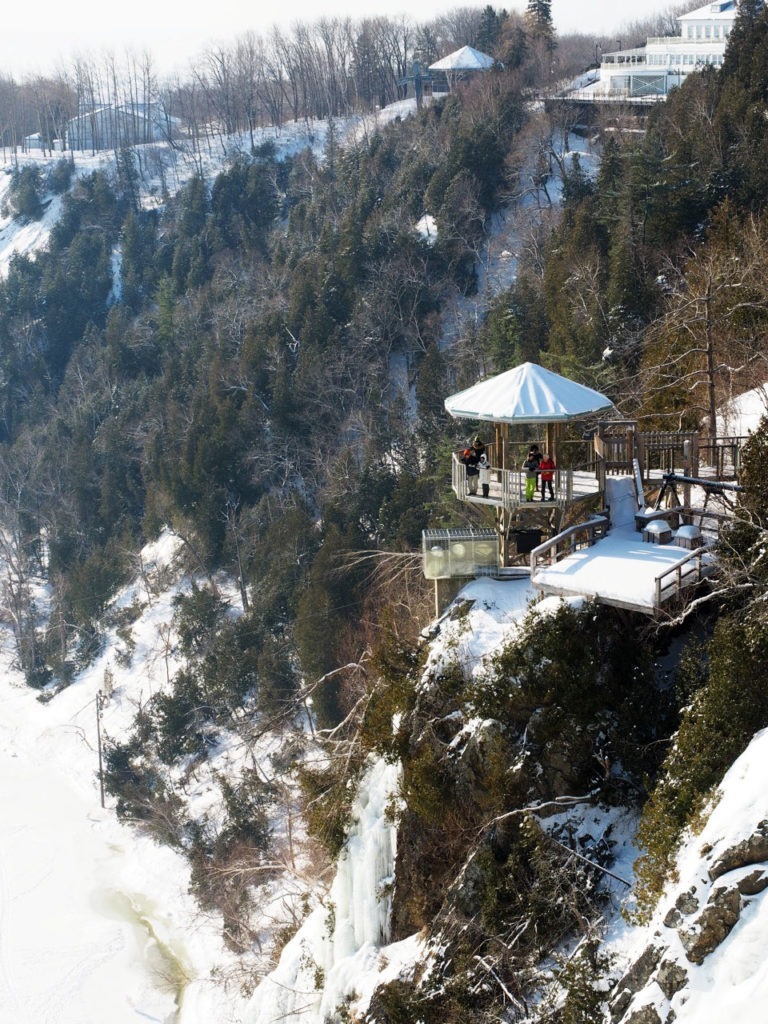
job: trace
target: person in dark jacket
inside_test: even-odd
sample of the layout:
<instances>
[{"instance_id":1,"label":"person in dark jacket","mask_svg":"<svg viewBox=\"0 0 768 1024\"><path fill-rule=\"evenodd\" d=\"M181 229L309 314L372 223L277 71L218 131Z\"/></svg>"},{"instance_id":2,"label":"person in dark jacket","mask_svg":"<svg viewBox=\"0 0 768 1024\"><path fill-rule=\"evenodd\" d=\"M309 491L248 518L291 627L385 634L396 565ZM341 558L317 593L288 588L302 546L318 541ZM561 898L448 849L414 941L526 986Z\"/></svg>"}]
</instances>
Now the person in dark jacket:
<instances>
[{"instance_id":1,"label":"person in dark jacket","mask_svg":"<svg viewBox=\"0 0 768 1024\"><path fill-rule=\"evenodd\" d=\"M466 467L468 491L469 495L475 495L477 491L479 476L478 464L479 460L479 455L475 452L474 448L465 448L460 459Z\"/></svg>"},{"instance_id":2,"label":"person in dark jacket","mask_svg":"<svg viewBox=\"0 0 768 1024\"><path fill-rule=\"evenodd\" d=\"M533 501L537 487L537 480L539 465L539 459L533 449L531 449L522 465L522 469L525 477L525 501L529 502Z\"/></svg>"},{"instance_id":3,"label":"person in dark jacket","mask_svg":"<svg viewBox=\"0 0 768 1024\"><path fill-rule=\"evenodd\" d=\"M472 447L472 451L476 455L478 462L483 455L487 455L486 446L478 434L474 439Z\"/></svg>"}]
</instances>

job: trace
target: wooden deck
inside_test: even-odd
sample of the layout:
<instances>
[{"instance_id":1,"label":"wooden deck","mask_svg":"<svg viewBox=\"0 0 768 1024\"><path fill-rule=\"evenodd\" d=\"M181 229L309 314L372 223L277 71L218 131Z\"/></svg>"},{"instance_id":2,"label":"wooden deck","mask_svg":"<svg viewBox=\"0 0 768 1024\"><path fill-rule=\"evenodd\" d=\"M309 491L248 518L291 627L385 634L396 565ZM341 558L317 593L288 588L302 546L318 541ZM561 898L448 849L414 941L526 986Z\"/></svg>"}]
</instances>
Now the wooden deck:
<instances>
[{"instance_id":1,"label":"wooden deck","mask_svg":"<svg viewBox=\"0 0 768 1024\"><path fill-rule=\"evenodd\" d=\"M572 503L603 495L605 478L614 474L639 473L643 485L650 486L661 482L665 474L673 473L722 481L737 480L740 463L740 449L745 439L741 437L727 437L704 441L694 432L662 432L638 433L643 456L640 460L632 459L633 447L624 435L595 437L593 452L584 444L575 459L571 450L571 462L582 463L575 468L556 469L554 477L555 500L542 503L540 499L540 481L534 502L525 502L525 476L521 469L493 468L488 498L483 498L479 484L477 494L470 494L465 464L461 461L461 451L454 451L452 461L452 489L459 500L478 505L487 505L515 514L520 510L537 507L566 509ZM494 443L486 445L489 459L494 462Z\"/></svg>"},{"instance_id":2,"label":"wooden deck","mask_svg":"<svg viewBox=\"0 0 768 1024\"><path fill-rule=\"evenodd\" d=\"M690 550L674 544L655 544L644 541L641 533L628 525L607 531L607 522L603 517L595 516L584 523L566 530L534 549L530 557L532 586L543 595L584 596L606 604L657 617L685 591L697 585L713 572L715 564L713 549L716 542L710 535L698 549Z\"/></svg>"}]
</instances>

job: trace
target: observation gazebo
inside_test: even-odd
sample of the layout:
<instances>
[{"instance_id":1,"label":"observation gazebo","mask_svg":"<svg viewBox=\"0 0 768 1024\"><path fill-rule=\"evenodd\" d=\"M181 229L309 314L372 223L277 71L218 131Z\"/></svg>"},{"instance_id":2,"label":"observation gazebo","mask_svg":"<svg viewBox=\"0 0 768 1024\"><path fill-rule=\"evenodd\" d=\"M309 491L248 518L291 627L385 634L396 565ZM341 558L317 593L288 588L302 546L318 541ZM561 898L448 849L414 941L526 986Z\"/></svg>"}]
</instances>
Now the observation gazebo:
<instances>
[{"instance_id":1,"label":"observation gazebo","mask_svg":"<svg viewBox=\"0 0 768 1024\"><path fill-rule=\"evenodd\" d=\"M741 490L739 483L725 479L723 460L713 461L695 431L639 431L637 421L622 418L607 396L532 363L525 363L446 398L444 407L452 417L492 425L493 441L481 435L491 467L491 481L485 494L470 492L461 448L452 456L452 487L459 501L491 508L495 526L423 531L424 575L435 582L435 603L438 614L456 592L461 580L480 575L502 576L528 575L533 588L540 593L589 596L600 602L654 616L665 614L672 605L689 599L714 569L713 550L721 524L729 518L729 510L707 510L710 495ZM556 464L553 499L527 501L522 463L533 441L553 456ZM564 424L589 419L587 431L565 431ZM702 507L692 505L690 488L705 493ZM684 487L684 503L677 498L676 484ZM742 438L716 438L716 442L740 442ZM526 569L517 564L521 555L528 556ZM667 491L675 498L662 508Z\"/></svg>"},{"instance_id":2,"label":"observation gazebo","mask_svg":"<svg viewBox=\"0 0 768 1024\"><path fill-rule=\"evenodd\" d=\"M428 66L430 73L440 72L445 74L450 91L458 79L477 72L486 72L493 68L497 63L493 57L470 46L466 45Z\"/></svg>"},{"instance_id":3,"label":"observation gazebo","mask_svg":"<svg viewBox=\"0 0 768 1024\"><path fill-rule=\"evenodd\" d=\"M558 529L563 510L574 502L600 496L604 486L604 474L592 447L583 447L583 462L574 464L572 457L565 458L562 442L562 426L574 420L595 416L613 409L611 400L599 392L570 380L539 365L527 362L446 398L444 407L452 417L493 424L494 437L486 445L493 474L488 497L469 493L466 470L459 450L452 454L452 487L459 500L495 508L499 547L498 554L500 566L509 564L511 533L523 512L529 522L537 519ZM512 442L510 432L512 426L532 427L527 443L535 441L553 456L555 462L554 501L525 501L525 475L521 468L526 442Z\"/></svg>"}]
</instances>

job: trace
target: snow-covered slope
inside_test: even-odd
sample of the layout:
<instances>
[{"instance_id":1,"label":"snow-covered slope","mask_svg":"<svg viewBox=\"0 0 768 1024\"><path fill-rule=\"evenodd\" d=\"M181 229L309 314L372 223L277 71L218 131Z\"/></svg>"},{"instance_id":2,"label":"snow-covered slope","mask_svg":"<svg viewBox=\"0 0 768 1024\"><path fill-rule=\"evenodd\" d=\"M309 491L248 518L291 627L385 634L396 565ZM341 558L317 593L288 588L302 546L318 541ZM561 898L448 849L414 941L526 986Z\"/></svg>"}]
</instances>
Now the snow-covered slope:
<instances>
[{"instance_id":1,"label":"snow-covered slope","mask_svg":"<svg viewBox=\"0 0 768 1024\"><path fill-rule=\"evenodd\" d=\"M127 1024L142 1019L195 1024L238 1021L243 1005L237 959L224 947L217 915L202 915L189 892L190 871L185 857L116 820L111 799L102 810L99 791L96 701L99 691L106 697L101 725L104 733L119 737L127 731L139 705L165 684L166 672L178 666L172 653L168 667L160 653L158 629L172 620L172 596L184 582L156 594L150 603L140 583L126 589L117 600L123 607L138 602L143 611L131 627L135 646L130 663L115 656L121 645L112 632L102 656L71 685L44 703L25 683L15 664L10 632L4 626L0 635L0 787L3 823L0 832L0 1024ZM168 533L142 553L150 578L158 577L173 564L178 540ZM37 602L43 607L47 596L41 585Z\"/></svg>"},{"instance_id":2,"label":"snow-covered slope","mask_svg":"<svg viewBox=\"0 0 768 1024\"><path fill-rule=\"evenodd\" d=\"M141 201L145 207L160 206L164 194L175 195L193 176L201 174L210 182L232 160L251 151L251 134L243 134L209 139L205 147L194 152L181 140L173 146L163 143L154 143L134 148ZM39 221L25 222L0 213L0 278L6 275L9 263L15 253L33 255L46 245L51 229L60 216L62 197L50 194L43 198L44 213ZM311 149L319 160L324 156L330 126L328 120L307 120L254 130L253 145L273 144L280 159ZM64 157L73 161L76 178L102 169L111 174L115 168L115 154L110 151L97 152L78 151L73 153L45 155L36 152L18 153L0 171L0 209L6 204L13 171L28 164L38 166L44 179L46 172ZM372 115L347 118L333 122L337 143L350 145L391 121L415 112L415 100L411 99L392 104Z\"/></svg>"},{"instance_id":3,"label":"snow-covered slope","mask_svg":"<svg viewBox=\"0 0 768 1024\"><path fill-rule=\"evenodd\" d=\"M697 1024L722 1024L725 1020L746 1024L764 1024L768 1002L768 963L765 952L768 942L768 797L765 784L768 761L768 729L756 735L747 749L729 770L718 789L709 818L700 833L689 835L678 857L679 880L669 888L648 928L625 930L617 944L624 962L632 965L615 988L613 1022Z\"/></svg>"}]
</instances>

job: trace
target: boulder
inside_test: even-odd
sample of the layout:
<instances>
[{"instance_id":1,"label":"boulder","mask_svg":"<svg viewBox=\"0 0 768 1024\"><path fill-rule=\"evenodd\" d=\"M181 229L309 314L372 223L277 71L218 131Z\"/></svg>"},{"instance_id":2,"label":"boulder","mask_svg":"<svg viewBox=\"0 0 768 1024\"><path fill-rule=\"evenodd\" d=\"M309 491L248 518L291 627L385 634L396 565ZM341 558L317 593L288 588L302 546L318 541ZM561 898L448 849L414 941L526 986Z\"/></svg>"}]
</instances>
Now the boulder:
<instances>
[{"instance_id":1,"label":"boulder","mask_svg":"<svg viewBox=\"0 0 768 1024\"><path fill-rule=\"evenodd\" d=\"M731 871L750 865L768 861L768 819L763 819L759 824L755 832L748 838L728 849L722 854L718 858L709 870L709 874L712 881Z\"/></svg>"},{"instance_id":2,"label":"boulder","mask_svg":"<svg viewBox=\"0 0 768 1024\"><path fill-rule=\"evenodd\" d=\"M611 1018L615 1022L620 1020L626 1011L634 995L647 984L658 964L664 951L664 949L652 945L647 947L617 983L614 990L615 994L610 1001Z\"/></svg>"},{"instance_id":3,"label":"boulder","mask_svg":"<svg viewBox=\"0 0 768 1024\"><path fill-rule=\"evenodd\" d=\"M655 1007L651 1005L646 1005L632 1013L626 1020L626 1024L662 1024L659 1014Z\"/></svg>"},{"instance_id":4,"label":"boulder","mask_svg":"<svg viewBox=\"0 0 768 1024\"><path fill-rule=\"evenodd\" d=\"M678 930L679 936L689 961L700 965L706 957L717 948L729 933L739 918L741 906L741 897L738 889L721 886L713 891L708 902L690 928Z\"/></svg>"},{"instance_id":5,"label":"boulder","mask_svg":"<svg viewBox=\"0 0 768 1024\"><path fill-rule=\"evenodd\" d=\"M753 896L758 894L768 887L768 873L763 869L757 869L741 877L737 884L738 891L744 896Z\"/></svg>"},{"instance_id":6,"label":"boulder","mask_svg":"<svg viewBox=\"0 0 768 1024\"><path fill-rule=\"evenodd\" d=\"M695 888L679 894L674 906L669 910L665 917L663 922L666 927L671 928L677 928L682 923L683 917L695 913L699 908L699 902L695 895Z\"/></svg>"},{"instance_id":7,"label":"boulder","mask_svg":"<svg viewBox=\"0 0 768 1024\"><path fill-rule=\"evenodd\" d=\"M656 977L656 981L667 999L670 999L687 984L688 978L687 972L680 964L673 960L665 960L660 965Z\"/></svg>"}]
</instances>

